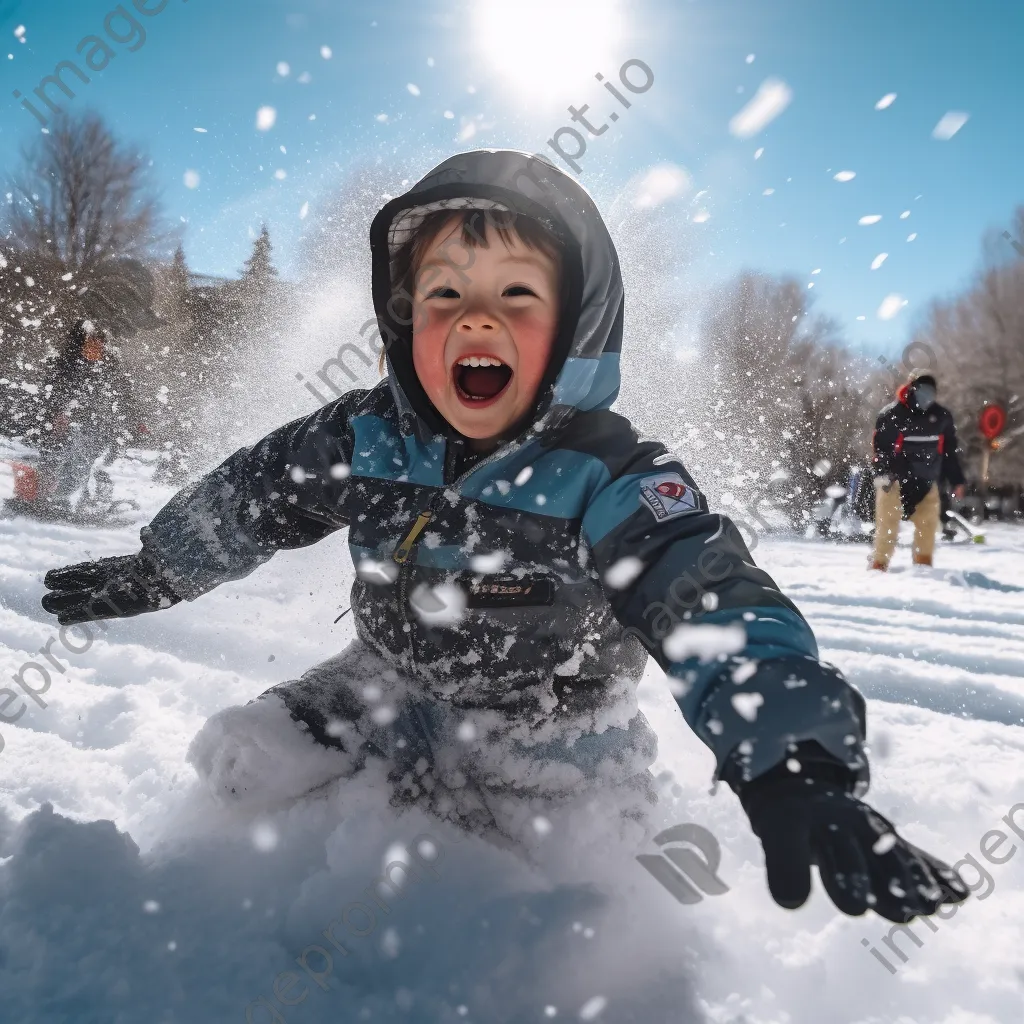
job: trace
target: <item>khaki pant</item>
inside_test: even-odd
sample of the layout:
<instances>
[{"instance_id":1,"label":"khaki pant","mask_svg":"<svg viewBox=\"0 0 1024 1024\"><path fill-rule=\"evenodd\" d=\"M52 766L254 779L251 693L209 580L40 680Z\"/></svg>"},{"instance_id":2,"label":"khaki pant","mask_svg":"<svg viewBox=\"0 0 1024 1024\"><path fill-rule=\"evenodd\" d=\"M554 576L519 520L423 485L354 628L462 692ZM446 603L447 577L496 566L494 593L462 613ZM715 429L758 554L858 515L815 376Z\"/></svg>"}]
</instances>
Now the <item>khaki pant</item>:
<instances>
[{"instance_id":1,"label":"khaki pant","mask_svg":"<svg viewBox=\"0 0 1024 1024\"><path fill-rule=\"evenodd\" d=\"M889 491L876 489L875 521L876 525L874 555L876 565L888 567L895 549L903 513L899 482L894 482ZM940 498L937 486L933 486L918 505L910 519L914 526L912 557L915 564L931 564L935 545L940 516Z\"/></svg>"}]
</instances>

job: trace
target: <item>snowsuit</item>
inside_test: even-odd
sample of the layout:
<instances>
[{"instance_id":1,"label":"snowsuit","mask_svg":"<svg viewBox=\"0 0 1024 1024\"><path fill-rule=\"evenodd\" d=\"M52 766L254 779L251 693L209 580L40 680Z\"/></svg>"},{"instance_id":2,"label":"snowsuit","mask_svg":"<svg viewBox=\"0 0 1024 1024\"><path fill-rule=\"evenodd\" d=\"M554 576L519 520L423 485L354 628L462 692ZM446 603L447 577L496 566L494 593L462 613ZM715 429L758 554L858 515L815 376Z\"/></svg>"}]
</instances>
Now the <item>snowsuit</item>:
<instances>
[{"instance_id":1,"label":"snowsuit","mask_svg":"<svg viewBox=\"0 0 1024 1024\"><path fill-rule=\"evenodd\" d=\"M77 329L47 378L48 397L44 409L45 420L52 426L40 445L40 472L43 494L48 501L62 502L88 481L91 469L96 460L113 446L124 447L137 437L142 420L141 409L135 397L133 385L118 357L107 348L102 358L94 362L85 359L81 352L81 331Z\"/></svg>"},{"instance_id":2,"label":"snowsuit","mask_svg":"<svg viewBox=\"0 0 1024 1024\"><path fill-rule=\"evenodd\" d=\"M885 407L878 416L873 437L873 465L875 476L887 476L893 481L889 490L876 489L875 565L888 567L895 549L901 520L905 515L914 524L913 561L918 564L931 564L940 517L941 504L939 490L943 478L954 488L966 481L957 454L957 437L953 417L949 410L936 403L923 411L914 404L911 385L903 385L897 393L897 401Z\"/></svg>"},{"instance_id":3,"label":"snowsuit","mask_svg":"<svg viewBox=\"0 0 1024 1024\"><path fill-rule=\"evenodd\" d=\"M313 749L308 737L279 727L283 707L320 743L303 785L356 772L367 753L382 757L405 792L444 789L443 807L515 792L568 793L611 781L639 784L655 755L655 737L636 707L634 689L650 653L669 674L683 715L723 765L739 748L751 777L783 761L790 742L813 739L865 778L863 699L838 673L819 663L814 637L803 617L752 558L733 522L711 510L681 462L658 442L641 440L626 419L609 410L618 393L624 293L616 252L592 199L569 177L535 156L481 151L454 156L379 213L371 230L373 289L380 330L388 339L388 378L372 390L352 392L240 451L171 501L141 533L145 552L173 574L175 591L188 600L253 571L278 550L308 545L345 526L357 576L350 598L358 640L349 651L249 705L215 715L194 742L190 758L215 790L241 800L298 741ZM565 249L559 330L534 417L516 439L476 462L426 399L412 365L409 323L394 309L391 258L412 222L430 209L467 204L465 200L541 219L560 236ZM721 627L722 657L662 641L683 623ZM752 716L743 696L762 704Z\"/></svg>"}]
</instances>

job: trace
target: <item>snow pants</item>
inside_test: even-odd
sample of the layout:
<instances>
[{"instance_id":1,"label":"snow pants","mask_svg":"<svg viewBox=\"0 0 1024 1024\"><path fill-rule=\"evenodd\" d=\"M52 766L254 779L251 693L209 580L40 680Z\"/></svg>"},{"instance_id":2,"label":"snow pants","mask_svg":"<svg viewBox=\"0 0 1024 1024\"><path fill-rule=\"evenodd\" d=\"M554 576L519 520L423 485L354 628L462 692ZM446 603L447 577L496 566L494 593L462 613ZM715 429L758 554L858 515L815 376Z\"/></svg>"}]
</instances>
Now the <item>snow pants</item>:
<instances>
[{"instance_id":1,"label":"snow pants","mask_svg":"<svg viewBox=\"0 0 1024 1024\"><path fill-rule=\"evenodd\" d=\"M499 710L462 708L424 695L417 683L405 677L357 640L341 654L309 670L299 680L277 685L245 706L227 708L211 717L192 743L187 757L216 798L227 804L267 806L300 796L333 780L352 777L370 767L384 772L391 805L414 804L475 831L497 826L506 836L508 815L523 817L538 800L560 802L593 791L622 787L653 803L653 784L648 768L657 755L657 738L636 705L633 680L609 681L607 697L596 712L530 721Z\"/></svg>"},{"instance_id":2,"label":"snow pants","mask_svg":"<svg viewBox=\"0 0 1024 1024\"><path fill-rule=\"evenodd\" d=\"M876 489L874 560L877 565L888 567L895 550L903 511L899 482L894 482L889 490ZM914 526L914 536L912 554L914 564L931 565L939 525L940 511L940 498L937 486L933 486L917 506L910 518Z\"/></svg>"}]
</instances>

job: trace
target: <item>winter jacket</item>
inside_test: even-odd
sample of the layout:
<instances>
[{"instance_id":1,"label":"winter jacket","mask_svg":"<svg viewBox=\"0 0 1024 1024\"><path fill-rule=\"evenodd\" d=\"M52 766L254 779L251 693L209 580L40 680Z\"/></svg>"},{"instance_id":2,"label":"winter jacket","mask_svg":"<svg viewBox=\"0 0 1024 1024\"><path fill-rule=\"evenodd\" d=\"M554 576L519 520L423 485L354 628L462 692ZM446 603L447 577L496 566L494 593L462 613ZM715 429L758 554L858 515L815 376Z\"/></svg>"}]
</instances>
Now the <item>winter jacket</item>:
<instances>
[{"instance_id":1,"label":"winter jacket","mask_svg":"<svg viewBox=\"0 0 1024 1024\"><path fill-rule=\"evenodd\" d=\"M67 436L69 425L76 424L93 438L111 443L129 444L139 436L142 422L142 409L136 397L134 385L118 356L107 348L102 358L96 361L87 360L81 354L81 339L73 338L58 357L46 380L44 414L47 422L53 425L52 433L44 436L44 447L59 446Z\"/></svg>"},{"instance_id":2,"label":"winter jacket","mask_svg":"<svg viewBox=\"0 0 1024 1024\"><path fill-rule=\"evenodd\" d=\"M887 475L898 481L905 513L909 517L933 486L945 478L953 488L965 483L965 479L957 453L958 444L955 425L951 411L936 403L924 412L914 404L911 387L904 384L897 393L897 401L883 408L877 418L873 438L873 464L875 475Z\"/></svg>"},{"instance_id":3,"label":"winter jacket","mask_svg":"<svg viewBox=\"0 0 1024 1024\"><path fill-rule=\"evenodd\" d=\"M251 572L280 549L306 546L345 526L357 574L350 598L359 637L433 697L464 707L503 709L513 715L554 716L583 706L598 708L612 678L639 678L650 653L666 671L685 719L715 752L719 770L737 756L751 778L782 761L790 741L815 740L865 780L863 698L834 670L819 663L813 634L796 608L754 562L735 524L713 512L680 461L657 442L640 440L627 420L609 409L618 392L624 293L615 249L593 201L579 185L545 160L519 153L487 151L454 156L381 211L371 229L374 298L382 337L388 337L388 378L371 391L354 391L237 453L171 501L142 533L145 548L175 575L180 596L188 600ZM542 219L561 237L565 249L562 312L550 370L531 420L516 439L464 469L463 440L434 412L414 375L408 324L394 309L391 257L405 230L427 208L465 203L465 197ZM679 624L720 628L675 634Z\"/></svg>"}]
</instances>

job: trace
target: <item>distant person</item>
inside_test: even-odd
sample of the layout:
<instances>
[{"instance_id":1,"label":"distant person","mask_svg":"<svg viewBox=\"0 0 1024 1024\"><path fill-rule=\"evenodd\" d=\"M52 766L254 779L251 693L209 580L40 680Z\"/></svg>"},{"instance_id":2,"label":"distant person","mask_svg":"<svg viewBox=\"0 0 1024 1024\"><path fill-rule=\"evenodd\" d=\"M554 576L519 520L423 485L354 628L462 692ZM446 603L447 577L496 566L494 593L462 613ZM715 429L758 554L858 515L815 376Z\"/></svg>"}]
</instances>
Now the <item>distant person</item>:
<instances>
[{"instance_id":1,"label":"distant person","mask_svg":"<svg viewBox=\"0 0 1024 1024\"><path fill-rule=\"evenodd\" d=\"M45 421L49 426L40 444L39 481L41 498L52 511L70 510L71 495L87 483L96 460L113 449L123 449L138 439L145 431L134 385L117 354L111 347L108 334L91 320L77 321L46 380Z\"/></svg>"},{"instance_id":2,"label":"distant person","mask_svg":"<svg viewBox=\"0 0 1024 1024\"><path fill-rule=\"evenodd\" d=\"M932 565L940 514L940 485L943 478L948 481L957 500L964 496L965 479L957 454L957 437L952 413L936 401L938 389L935 376L922 371L914 371L897 393L897 400L883 409L878 416L873 437L873 460L875 492L875 543L872 570L887 571L896 546L901 521L905 516L914 524L913 561L915 565Z\"/></svg>"}]
</instances>

